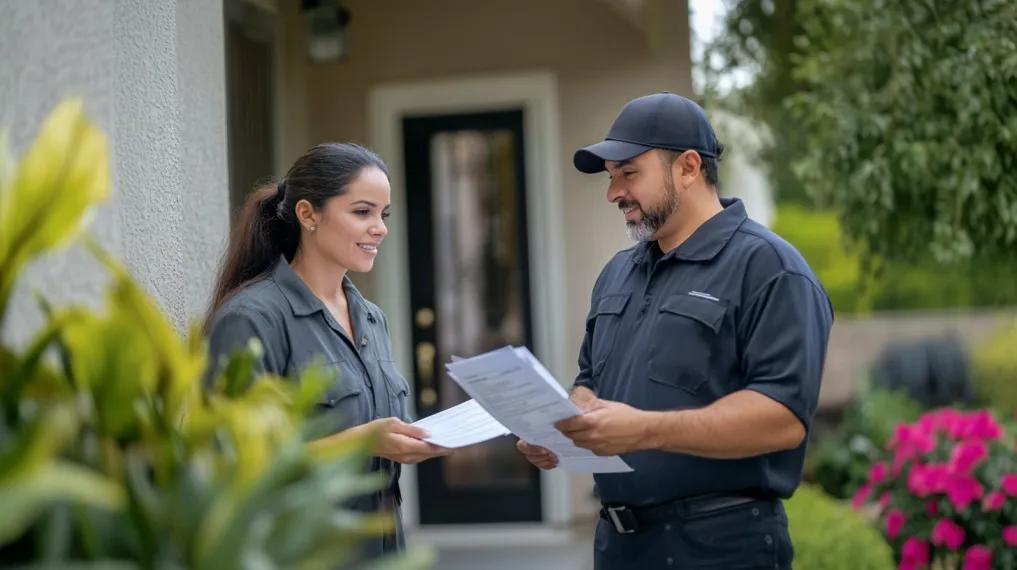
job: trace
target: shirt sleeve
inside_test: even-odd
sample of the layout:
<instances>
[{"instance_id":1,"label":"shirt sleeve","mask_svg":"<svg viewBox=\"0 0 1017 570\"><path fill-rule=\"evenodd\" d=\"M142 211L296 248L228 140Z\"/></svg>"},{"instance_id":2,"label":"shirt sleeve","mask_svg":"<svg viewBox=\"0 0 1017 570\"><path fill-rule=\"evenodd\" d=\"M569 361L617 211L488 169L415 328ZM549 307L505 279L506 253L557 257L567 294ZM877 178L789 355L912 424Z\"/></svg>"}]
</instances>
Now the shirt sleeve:
<instances>
[{"instance_id":1,"label":"shirt sleeve","mask_svg":"<svg viewBox=\"0 0 1017 570\"><path fill-rule=\"evenodd\" d=\"M763 394L782 404L799 418L806 430L810 429L813 416L817 406L821 379L833 314L828 298L823 290L804 275L793 273L783 273L772 278L749 303L742 332L743 362L747 383L746 388Z\"/></svg>"},{"instance_id":2,"label":"shirt sleeve","mask_svg":"<svg viewBox=\"0 0 1017 570\"><path fill-rule=\"evenodd\" d=\"M280 338L277 331L273 331L264 318L250 311L234 310L218 315L209 334L209 369L206 375L206 381L210 380L228 361L230 356L236 352L247 348L251 339L257 339L262 347L260 356L255 360L254 367L256 374L268 373L285 376L285 361L281 354Z\"/></svg>"},{"instance_id":3,"label":"shirt sleeve","mask_svg":"<svg viewBox=\"0 0 1017 570\"><path fill-rule=\"evenodd\" d=\"M591 344L592 333L588 324L580 350L578 362L579 366L579 372L574 382L574 387L582 386L588 388L596 393L597 389L596 385L592 376L591 353Z\"/></svg>"}]
</instances>

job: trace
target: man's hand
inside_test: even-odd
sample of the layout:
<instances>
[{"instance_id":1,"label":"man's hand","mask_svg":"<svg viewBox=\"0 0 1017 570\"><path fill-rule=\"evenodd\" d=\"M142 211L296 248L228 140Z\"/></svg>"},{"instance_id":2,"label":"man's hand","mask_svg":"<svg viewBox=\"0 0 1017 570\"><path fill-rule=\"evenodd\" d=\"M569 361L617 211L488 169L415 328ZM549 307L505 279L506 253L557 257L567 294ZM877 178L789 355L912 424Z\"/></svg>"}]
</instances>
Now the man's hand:
<instances>
[{"instance_id":1,"label":"man's hand","mask_svg":"<svg viewBox=\"0 0 1017 570\"><path fill-rule=\"evenodd\" d=\"M517 448L530 463L541 469L546 470L554 469L558 464L558 459L556 455L548 449L538 446L530 444L520 439L517 443Z\"/></svg>"},{"instance_id":2,"label":"man's hand","mask_svg":"<svg viewBox=\"0 0 1017 570\"><path fill-rule=\"evenodd\" d=\"M387 417L374 420L360 427L367 430L380 432L379 437L374 449L374 454L402 464L413 464L436 457L448 455L454 450L436 445L420 440L428 435L426 431L394 417Z\"/></svg>"},{"instance_id":3,"label":"man's hand","mask_svg":"<svg viewBox=\"0 0 1017 570\"><path fill-rule=\"evenodd\" d=\"M571 391L568 398L582 411L584 412L594 406L598 400L596 393L584 386L576 386Z\"/></svg>"},{"instance_id":4,"label":"man's hand","mask_svg":"<svg viewBox=\"0 0 1017 570\"><path fill-rule=\"evenodd\" d=\"M593 398L584 402L584 414L560 421L554 425L566 436L570 438L577 446L588 449L600 456L614 455L654 448L648 437L652 413L640 410L622 403Z\"/></svg>"}]
</instances>

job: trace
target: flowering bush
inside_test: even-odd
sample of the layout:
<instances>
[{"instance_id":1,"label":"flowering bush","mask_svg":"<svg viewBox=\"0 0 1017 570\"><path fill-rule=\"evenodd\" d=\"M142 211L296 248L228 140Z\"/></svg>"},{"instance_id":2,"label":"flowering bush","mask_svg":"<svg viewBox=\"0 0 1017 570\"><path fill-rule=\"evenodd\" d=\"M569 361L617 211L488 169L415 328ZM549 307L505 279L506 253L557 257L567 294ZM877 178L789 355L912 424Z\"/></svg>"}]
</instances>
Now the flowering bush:
<instances>
[{"instance_id":1,"label":"flowering bush","mask_svg":"<svg viewBox=\"0 0 1017 570\"><path fill-rule=\"evenodd\" d=\"M983 410L968 412L947 408L923 414L916 422L897 425L882 458L871 466L867 480L853 497L853 504L857 509L870 504L879 517L882 529L896 552L901 570L928 568L975 570L1017 569L1017 449L990 412Z\"/></svg>"}]
</instances>

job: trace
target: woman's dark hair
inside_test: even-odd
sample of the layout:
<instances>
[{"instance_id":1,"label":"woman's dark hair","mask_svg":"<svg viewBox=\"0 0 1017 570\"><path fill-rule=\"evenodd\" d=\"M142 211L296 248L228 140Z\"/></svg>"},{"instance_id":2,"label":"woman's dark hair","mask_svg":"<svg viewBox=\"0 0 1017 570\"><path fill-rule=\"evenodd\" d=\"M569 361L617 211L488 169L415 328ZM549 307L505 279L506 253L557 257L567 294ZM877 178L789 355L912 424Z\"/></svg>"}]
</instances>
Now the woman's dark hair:
<instances>
[{"instance_id":1,"label":"woman's dark hair","mask_svg":"<svg viewBox=\"0 0 1017 570\"><path fill-rule=\"evenodd\" d=\"M379 156L365 147L350 143L328 143L315 146L295 161L281 182L257 188L246 201L235 222L214 290L205 326L208 327L216 313L227 300L247 285L266 276L282 254L289 262L293 259L299 244L301 229L295 213L295 205L301 200L307 200L316 210L320 210L330 198L344 194L350 185L366 167L376 167L388 175L388 169Z\"/></svg>"}]
</instances>

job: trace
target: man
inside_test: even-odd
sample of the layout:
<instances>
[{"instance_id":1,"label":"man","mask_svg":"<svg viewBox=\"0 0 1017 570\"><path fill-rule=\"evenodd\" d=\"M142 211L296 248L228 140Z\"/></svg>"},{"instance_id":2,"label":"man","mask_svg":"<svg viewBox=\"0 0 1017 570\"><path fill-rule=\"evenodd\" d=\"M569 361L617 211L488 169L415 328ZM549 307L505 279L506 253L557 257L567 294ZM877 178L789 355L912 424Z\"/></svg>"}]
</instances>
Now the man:
<instances>
[{"instance_id":1,"label":"man","mask_svg":"<svg viewBox=\"0 0 1017 570\"><path fill-rule=\"evenodd\" d=\"M622 110L604 141L576 151L574 165L584 173L608 172L607 200L623 212L629 234L639 244L618 254L606 265L595 285L579 359L580 371L570 396L585 413L558 423L558 428L576 444L602 455L622 454L635 472L594 476L603 507L595 541L595 568L790 568L793 555L781 500L790 496L800 482L806 438L817 402L833 311L825 291L798 251L747 216L742 202L717 197L717 162L723 150L703 110L690 99L662 92L630 101ZM520 441L519 448L533 464L544 469L555 468L558 459L548 450Z\"/></svg>"}]
</instances>

